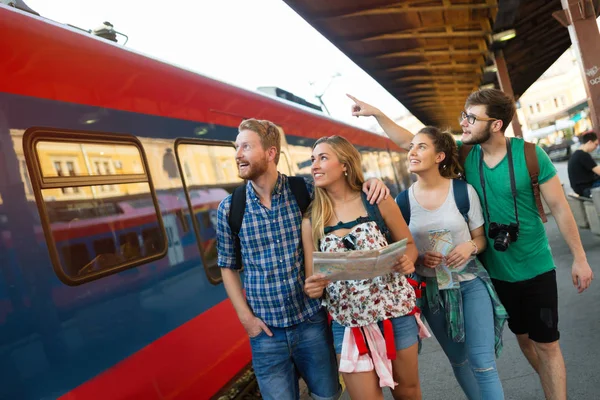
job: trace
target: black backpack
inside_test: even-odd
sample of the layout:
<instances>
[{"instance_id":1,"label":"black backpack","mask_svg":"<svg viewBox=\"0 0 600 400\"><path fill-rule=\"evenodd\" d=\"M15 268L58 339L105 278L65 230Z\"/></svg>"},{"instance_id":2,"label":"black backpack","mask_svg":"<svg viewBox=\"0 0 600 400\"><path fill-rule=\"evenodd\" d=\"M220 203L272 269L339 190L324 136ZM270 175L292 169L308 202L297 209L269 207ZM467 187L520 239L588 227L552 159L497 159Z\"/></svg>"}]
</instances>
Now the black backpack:
<instances>
[{"instance_id":1,"label":"black backpack","mask_svg":"<svg viewBox=\"0 0 600 400\"><path fill-rule=\"evenodd\" d=\"M237 187L233 192L229 217L228 222L234 238L234 250L237 267L242 267L241 245L239 235L246 207L246 184ZM311 199L304 179L300 177L287 177L290 189L303 215L311 202Z\"/></svg>"},{"instance_id":2,"label":"black backpack","mask_svg":"<svg viewBox=\"0 0 600 400\"><path fill-rule=\"evenodd\" d=\"M371 204L367 201L367 197L365 193L361 192L363 203L369 217L369 219L375 222L386 239L388 243L388 245L392 243L391 233L388 228L380 212L378 204Z\"/></svg>"}]
</instances>

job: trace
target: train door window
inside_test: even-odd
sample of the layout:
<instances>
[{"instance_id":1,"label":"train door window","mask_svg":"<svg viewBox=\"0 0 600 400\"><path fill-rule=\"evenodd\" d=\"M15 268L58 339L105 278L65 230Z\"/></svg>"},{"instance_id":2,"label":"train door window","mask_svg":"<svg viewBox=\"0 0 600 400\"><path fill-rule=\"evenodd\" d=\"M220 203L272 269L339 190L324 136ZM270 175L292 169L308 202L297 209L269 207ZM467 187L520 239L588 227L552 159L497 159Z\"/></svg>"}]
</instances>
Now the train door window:
<instances>
[{"instance_id":1,"label":"train door window","mask_svg":"<svg viewBox=\"0 0 600 400\"><path fill-rule=\"evenodd\" d=\"M378 162L383 182L387 185L393 198L395 198L399 192L401 187L398 180L392 164L392 158L389 152L379 152L379 158Z\"/></svg>"},{"instance_id":2,"label":"train door window","mask_svg":"<svg viewBox=\"0 0 600 400\"><path fill-rule=\"evenodd\" d=\"M142 231L142 235L144 254L146 256L150 256L157 253L163 245L163 242L159 239L161 238L161 234L157 226L154 228L146 229Z\"/></svg>"},{"instance_id":3,"label":"train door window","mask_svg":"<svg viewBox=\"0 0 600 400\"><path fill-rule=\"evenodd\" d=\"M167 253L167 239L147 162L141 143L134 137L128 136L87 132L61 131L52 129L32 128L24 133L24 152L54 270L62 281L70 285L77 285L125 270L164 257ZM136 232L142 232L140 238Z\"/></svg>"},{"instance_id":4,"label":"train door window","mask_svg":"<svg viewBox=\"0 0 600 400\"><path fill-rule=\"evenodd\" d=\"M193 216L191 219L196 235L205 270L209 281L217 285L221 280L221 273L217 263L217 248L216 237L217 209L220 202L232 192L234 188L243 183L239 177L235 161L235 148L231 142L199 140L178 139L175 144L177 161L182 176L190 211ZM191 176L187 175L183 166L187 164L191 172Z\"/></svg>"},{"instance_id":5,"label":"train door window","mask_svg":"<svg viewBox=\"0 0 600 400\"><path fill-rule=\"evenodd\" d=\"M400 184L400 191L404 190L409 187L412 183L412 179L411 174L408 169L408 158L406 152L391 152L392 161L392 165L396 174L398 181Z\"/></svg>"},{"instance_id":6,"label":"train door window","mask_svg":"<svg viewBox=\"0 0 600 400\"><path fill-rule=\"evenodd\" d=\"M375 178L382 179L381 173L379 169L377 153L373 152L366 151L361 153L363 172L365 179Z\"/></svg>"},{"instance_id":7,"label":"train door window","mask_svg":"<svg viewBox=\"0 0 600 400\"><path fill-rule=\"evenodd\" d=\"M288 156L283 152L281 152L279 161L278 166L278 171L287 176L291 176L292 175L292 171L290 167L290 164Z\"/></svg>"},{"instance_id":8,"label":"train door window","mask_svg":"<svg viewBox=\"0 0 600 400\"><path fill-rule=\"evenodd\" d=\"M311 171L312 162L311 160L312 152L312 148L308 146L296 145L290 145L289 148L290 152L291 160L297 169L296 175L305 177L312 178Z\"/></svg>"}]
</instances>

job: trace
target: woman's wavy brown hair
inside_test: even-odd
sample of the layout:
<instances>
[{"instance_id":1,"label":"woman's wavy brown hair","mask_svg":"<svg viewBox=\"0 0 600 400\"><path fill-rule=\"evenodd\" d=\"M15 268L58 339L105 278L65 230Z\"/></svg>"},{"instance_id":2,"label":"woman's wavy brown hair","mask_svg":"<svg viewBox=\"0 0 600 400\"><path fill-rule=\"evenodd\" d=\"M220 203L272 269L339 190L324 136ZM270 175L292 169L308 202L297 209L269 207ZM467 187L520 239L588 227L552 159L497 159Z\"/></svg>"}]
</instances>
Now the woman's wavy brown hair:
<instances>
[{"instance_id":1,"label":"woman's wavy brown hair","mask_svg":"<svg viewBox=\"0 0 600 400\"><path fill-rule=\"evenodd\" d=\"M442 130L433 126L425 126L416 134L425 134L431 139L434 145L436 152L442 152L446 155L444 159L438 166L441 176L451 179L457 178L464 173L459 161L457 144L450 132Z\"/></svg>"}]
</instances>

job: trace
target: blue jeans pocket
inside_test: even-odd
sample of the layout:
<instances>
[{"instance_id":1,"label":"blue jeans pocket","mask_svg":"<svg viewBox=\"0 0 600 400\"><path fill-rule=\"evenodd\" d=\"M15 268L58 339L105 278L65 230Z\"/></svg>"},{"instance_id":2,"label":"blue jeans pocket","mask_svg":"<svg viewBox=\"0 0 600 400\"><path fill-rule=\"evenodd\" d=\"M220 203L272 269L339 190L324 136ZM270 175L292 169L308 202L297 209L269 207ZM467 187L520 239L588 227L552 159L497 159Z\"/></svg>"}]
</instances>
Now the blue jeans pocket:
<instances>
[{"instance_id":1,"label":"blue jeans pocket","mask_svg":"<svg viewBox=\"0 0 600 400\"><path fill-rule=\"evenodd\" d=\"M325 311L323 310L319 310L319 311L307 319L306 322L310 323L311 324L319 324L323 322L327 319L327 315Z\"/></svg>"},{"instance_id":2,"label":"blue jeans pocket","mask_svg":"<svg viewBox=\"0 0 600 400\"><path fill-rule=\"evenodd\" d=\"M266 335L265 331L261 329L261 330L258 334L258 335L250 337L249 338L251 341L254 340L261 338L261 337Z\"/></svg>"}]
</instances>

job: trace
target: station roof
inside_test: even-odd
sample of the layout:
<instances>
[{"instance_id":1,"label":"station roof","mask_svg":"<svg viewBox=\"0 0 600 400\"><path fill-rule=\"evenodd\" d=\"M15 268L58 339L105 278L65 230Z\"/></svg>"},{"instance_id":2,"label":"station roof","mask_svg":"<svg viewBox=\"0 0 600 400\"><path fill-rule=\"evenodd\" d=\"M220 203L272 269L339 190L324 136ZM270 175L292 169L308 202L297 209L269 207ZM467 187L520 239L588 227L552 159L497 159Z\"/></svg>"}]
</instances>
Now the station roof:
<instances>
[{"instance_id":1,"label":"station roof","mask_svg":"<svg viewBox=\"0 0 600 400\"><path fill-rule=\"evenodd\" d=\"M551 14L562 9L561 0L357 0L350 2L343 0L283 0L293 9L377 81L424 123L460 131L458 117L468 95L481 86L492 83L498 88L496 74L490 66L494 66L493 55L495 50L503 50L516 99L524 93L571 44L568 31ZM516 37L510 41L494 42L493 35L510 29L516 30ZM593 0L598 13L598 0Z\"/></svg>"}]
</instances>

